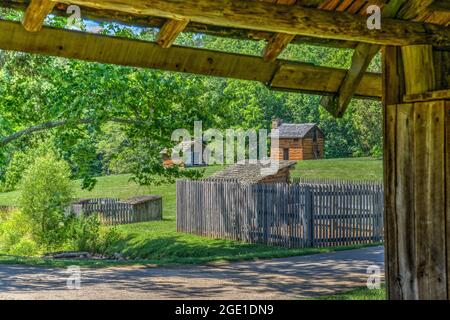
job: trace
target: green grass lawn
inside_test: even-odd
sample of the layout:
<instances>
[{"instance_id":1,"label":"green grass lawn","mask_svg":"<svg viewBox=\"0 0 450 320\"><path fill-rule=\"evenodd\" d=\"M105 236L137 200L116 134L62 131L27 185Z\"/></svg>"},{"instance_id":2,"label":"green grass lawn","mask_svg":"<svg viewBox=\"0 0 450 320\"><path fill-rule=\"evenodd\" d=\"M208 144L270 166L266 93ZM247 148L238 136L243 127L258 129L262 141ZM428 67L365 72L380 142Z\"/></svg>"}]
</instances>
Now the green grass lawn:
<instances>
[{"instance_id":1,"label":"green grass lawn","mask_svg":"<svg viewBox=\"0 0 450 320\"><path fill-rule=\"evenodd\" d=\"M382 181L383 177L383 173L382 160L373 158L352 158L350 159L330 159L303 161L298 163L294 172L291 173L292 177L300 177L310 179L332 179L355 180L365 180Z\"/></svg>"},{"instance_id":2,"label":"green grass lawn","mask_svg":"<svg viewBox=\"0 0 450 320\"><path fill-rule=\"evenodd\" d=\"M104 197L124 198L146 194L158 194L163 196L163 221L151 222L118 226L118 230L122 233L124 238L115 244L113 250L135 260L125 264L136 263L167 264L176 263L200 263L220 261L229 261L292 256L297 255L327 252L332 249L287 249L261 245L248 244L239 242L219 239L212 239L176 232L176 209L175 184L168 184L149 188L140 186L130 181L130 175L98 177L98 183L92 192L79 189L79 181L74 181L75 196L79 198ZM300 176L310 178L369 179L381 179L381 161L372 159L335 159L333 160L305 161L298 164L292 176ZM6 256L0 256L0 263L19 263L62 265L75 262L53 261L49 262L42 259L28 259ZM7 193L0 193L0 205L16 205L19 194L17 191ZM206 167L206 175L210 175L223 167L218 166ZM95 261L91 262L81 262L81 264L96 265L105 265L104 262Z\"/></svg>"},{"instance_id":3,"label":"green grass lawn","mask_svg":"<svg viewBox=\"0 0 450 320\"><path fill-rule=\"evenodd\" d=\"M331 296L326 296L318 297L317 300L386 300L386 290L384 284L381 289L375 289L371 290L367 288L361 288L340 294L335 295Z\"/></svg>"}]
</instances>

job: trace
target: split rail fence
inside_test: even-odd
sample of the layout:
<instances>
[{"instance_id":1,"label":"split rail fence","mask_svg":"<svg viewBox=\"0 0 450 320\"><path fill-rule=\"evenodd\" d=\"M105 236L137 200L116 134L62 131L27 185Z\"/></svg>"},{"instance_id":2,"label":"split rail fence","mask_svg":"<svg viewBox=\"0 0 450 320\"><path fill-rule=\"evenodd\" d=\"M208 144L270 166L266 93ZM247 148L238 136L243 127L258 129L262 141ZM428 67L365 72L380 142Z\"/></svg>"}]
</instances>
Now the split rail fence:
<instances>
[{"instance_id":1,"label":"split rail fence","mask_svg":"<svg viewBox=\"0 0 450 320\"><path fill-rule=\"evenodd\" d=\"M331 181L312 181L289 184L261 184L247 185L234 182L177 181L177 231L215 238L223 238L253 243L260 243L292 248L336 246L373 243L383 241L383 184L368 182L363 183Z\"/></svg>"}]
</instances>

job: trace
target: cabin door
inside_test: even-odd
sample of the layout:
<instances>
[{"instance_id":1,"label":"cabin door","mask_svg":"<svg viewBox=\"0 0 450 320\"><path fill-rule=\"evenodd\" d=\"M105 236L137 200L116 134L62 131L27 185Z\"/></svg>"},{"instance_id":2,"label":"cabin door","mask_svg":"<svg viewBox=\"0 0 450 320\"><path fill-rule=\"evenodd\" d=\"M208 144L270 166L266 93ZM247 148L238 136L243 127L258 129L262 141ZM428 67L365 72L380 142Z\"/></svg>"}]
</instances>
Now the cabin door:
<instances>
[{"instance_id":1,"label":"cabin door","mask_svg":"<svg viewBox=\"0 0 450 320\"><path fill-rule=\"evenodd\" d=\"M283 160L289 160L289 150L288 148L284 148L283 151Z\"/></svg>"}]
</instances>

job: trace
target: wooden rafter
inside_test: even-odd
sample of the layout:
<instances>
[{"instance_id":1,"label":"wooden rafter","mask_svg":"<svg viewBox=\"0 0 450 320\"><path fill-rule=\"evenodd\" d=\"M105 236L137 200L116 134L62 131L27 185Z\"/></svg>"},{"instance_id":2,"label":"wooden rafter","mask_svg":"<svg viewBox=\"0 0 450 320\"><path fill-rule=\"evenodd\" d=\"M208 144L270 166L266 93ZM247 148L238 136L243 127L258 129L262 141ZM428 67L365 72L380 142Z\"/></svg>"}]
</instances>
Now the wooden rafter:
<instances>
[{"instance_id":1,"label":"wooden rafter","mask_svg":"<svg viewBox=\"0 0 450 320\"><path fill-rule=\"evenodd\" d=\"M156 41L161 47L165 48L169 48L174 42L178 36L185 28L188 24L190 20L184 19L169 19L162 27L159 33Z\"/></svg>"},{"instance_id":2,"label":"wooden rafter","mask_svg":"<svg viewBox=\"0 0 450 320\"><path fill-rule=\"evenodd\" d=\"M264 61L274 61L291 42L295 38L295 34L277 33L269 40L265 48L263 53L263 57ZM296 4L297 0L263 0L266 2L278 4L288 5L292 5Z\"/></svg>"},{"instance_id":3,"label":"wooden rafter","mask_svg":"<svg viewBox=\"0 0 450 320\"><path fill-rule=\"evenodd\" d=\"M443 12L450 12L450 2L447 0L435 0L429 5L429 9L431 10Z\"/></svg>"},{"instance_id":4,"label":"wooden rafter","mask_svg":"<svg viewBox=\"0 0 450 320\"><path fill-rule=\"evenodd\" d=\"M25 13L23 21L23 25L26 30L31 32L35 32L40 31L42 27L45 19L48 14L52 11L56 3L49 0L32 0L29 5Z\"/></svg>"},{"instance_id":5,"label":"wooden rafter","mask_svg":"<svg viewBox=\"0 0 450 320\"><path fill-rule=\"evenodd\" d=\"M309 36L370 43L384 45L399 45L427 44L439 46L445 46L450 44L450 29L441 26L389 19L385 19L383 23L383 30L368 30L366 18L342 12L330 12L323 10L294 6L278 5L262 2L238 0L154 0L150 2L143 0L63 0L64 3L71 3L98 9L113 10L131 14L144 14L150 16L158 16L173 19L187 19L195 22L230 27Z\"/></svg>"},{"instance_id":6,"label":"wooden rafter","mask_svg":"<svg viewBox=\"0 0 450 320\"><path fill-rule=\"evenodd\" d=\"M320 103L324 108L334 116L339 118L343 116L354 95L356 89L359 85L361 80L374 56L379 52L381 46L361 43L357 46L352 58L352 64L345 77L340 87L337 95L323 97Z\"/></svg>"},{"instance_id":7,"label":"wooden rafter","mask_svg":"<svg viewBox=\"0 0 450 320\"><path fill-rule=\"evenodd\" d=\"M352 59L352 64L340 87L337 95L331 97L327 96L323 97L320 103L326 110L336 117L342 117L347 109L355 92L356 89L359 85L362 78L374 57L380 51L381 47L377 45L360 43L355 49ZM396 0L388 3L388 5L383 8L382 16L385 18L395 17L404 4L408 1L404 0Z\"/></svg>"},{"instance_id":8,"label":"wooden rafter","mask_svg":"<svg viewBox=\"0 0 450 320\"><path fill-rule=\"evenodd\" d=\"M259 81L275 89L322 94L335 94L347 71L340 69L315 66L310 64L289 62L280 60L267 63L258 57L227 53L201 49L173 46L165 50L155 43L80 32L54 28L45 27L38 33L28 33L19 23L7 21L0 21L0 49L19 51L113 64L156 69L204 75ZM356 96L364 98L377 99L381 98L381 78L380 74L367 73L363 78L359 87L356 92Z\"/></svg>"},{"instance_id":9,"label":"wooden rafter","mask_svg":"<svg viewBox=\"0 0 450 320\"><path fill-rule=\"evenodd\" d=\"M131 26L154 28L161 29L168 19L158 17L150 17L140 14L128 14L121 12L91 8L81 6L82 14L82 18L100 22L114 22ZM273 33L264 31L258 31L239 28L232 28L210 25L194 22L190 22L186 27L184 32L209 34L213 36L224 37L247 40L258 40L270 41L273 37ZM296 44L307 44L317 46L352 49L356 47L356 42L331 39L319 38L296 35L291 43ZM30 0L4 0L0 2L0 8L9 8L21 11L25 11ZM58 3L52 11L53 15L58 16L67 17L67 4ZM312 6L314 1L302 1L299 3L304 3Z\"/></svg>"}]
</instances>

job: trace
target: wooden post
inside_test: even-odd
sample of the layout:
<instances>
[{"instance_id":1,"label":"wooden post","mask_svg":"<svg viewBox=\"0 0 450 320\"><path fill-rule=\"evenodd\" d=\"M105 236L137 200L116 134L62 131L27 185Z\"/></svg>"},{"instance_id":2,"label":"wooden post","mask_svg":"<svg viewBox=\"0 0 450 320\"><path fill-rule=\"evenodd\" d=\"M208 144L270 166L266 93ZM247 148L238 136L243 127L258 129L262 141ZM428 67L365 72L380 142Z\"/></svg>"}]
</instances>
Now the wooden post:
<instances>
[{"instance_id":1,"label":"wooden post","mask_svg":"<svg viewBox=\"0 0 450 320\"><path fill-rule=\"evenodd\" d=\"M439 90L448 90L448 71L449 59L439 59L443 55L448 57L447 53L441 53L429 46L410 46L406 47L385 47L384 52L383 73L384 137L385 215L386 263L388 298L393 299L449 299L450 271L449 267L450 209L449 205L450 161L449 151L450 135L450 101L440 100L421 101L408 99L409 103L405 103L405 98Z\"/></svg>"},{"instance_id":2,"label":"wooden post","mask_svg":"<svg viewBox=\"0 0 450 320\"><path fill-rule=\"evenodd\" d=\"M314 196L313 191L312 191L310 186L306 186L305 189L305 214L307 225L307 232L306 234L307 244L309 247L313 247L315 242L314 239L314 221L313 217L314 203Z\"/></svg>"}]
</instances>

